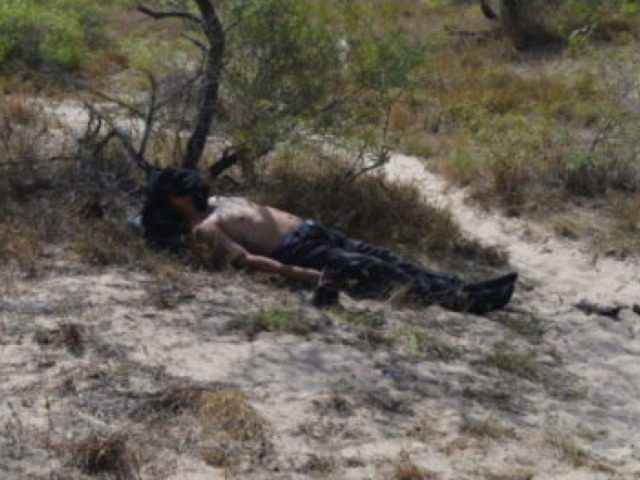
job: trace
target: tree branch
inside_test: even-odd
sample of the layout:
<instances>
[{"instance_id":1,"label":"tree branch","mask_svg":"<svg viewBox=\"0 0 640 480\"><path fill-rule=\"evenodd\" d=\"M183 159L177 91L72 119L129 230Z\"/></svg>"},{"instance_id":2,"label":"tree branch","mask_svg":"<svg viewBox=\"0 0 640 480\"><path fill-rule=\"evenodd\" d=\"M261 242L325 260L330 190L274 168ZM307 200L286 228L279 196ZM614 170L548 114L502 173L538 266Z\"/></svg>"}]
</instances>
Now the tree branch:
<instances>
[{"instance_id":1,"label":"tree branch","mask_svg":"<svg viewBox=\"0 0 640 480\"><path fill-rule=\"evenodd\" d=\"M152 130L156 112L158 108L157 101L158 84L152 72L146 71L151 88L150 99L149 105L145 121L145 126L140 146L138 152L141 157L144 158L149 138Z\"/></svg>"},{"instance_id":2,"label":"tree branch","mask_svg":"<svg viewBox=\"0 0 640 480\"><path fill-rule=\"evenodd\" d=\"M92 115L106 123L111 129L105 138L98 144L94 150L94 154L98 152L114 137L119 139L128 155L140 169L144 171L148 175L156 168L144 159L142 152L136 149L129 134L115 125L113 121L90 104L85 102L85 108L87 108Z\"/></svg>"},{"instance_id":3,"label":"tree branch","mask_svg":"<svg viewBox=\"0 0 640 480\"><path fill-rule=\"evenodd\" d=\"M137 11L157 20L161 19L170 18L180 18L186 20L202 25L202 19L195 15L185 11L160 11L154 10L144 5L137 5Z\"/></svg>"}]
</instances>

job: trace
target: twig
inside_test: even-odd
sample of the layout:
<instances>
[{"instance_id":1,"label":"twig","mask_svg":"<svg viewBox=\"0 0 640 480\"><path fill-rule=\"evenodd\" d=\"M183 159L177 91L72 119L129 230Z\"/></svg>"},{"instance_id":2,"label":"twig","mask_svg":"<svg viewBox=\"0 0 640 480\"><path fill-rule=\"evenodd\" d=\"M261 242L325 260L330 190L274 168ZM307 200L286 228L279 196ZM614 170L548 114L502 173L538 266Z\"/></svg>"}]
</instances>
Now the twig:
<instances>
[{"instance_id":1,"label":"twig","mask_svg":"<svg viewBox=\"0 0 640 480\"><path fill-rule=\"evenodd\" d=\"M113 121L86 101L84 104L90 113L103 120L111 129L103 141L99 145L100 149L104 147L111 139L115 137L119 139L129 156L139 168L143 170L148 175L156 168L146 161L141 151L136 149L129 134L116 126Z\"/></svg>"},{"instance_id":2,"label":"twig","mask_svg":"<svg viewBox=\"0 0 640 480\"><path fill-rule=\"evenodd\" d=\"M157 98L158 84L152 72L146 71L151 88L150 99L147 115L145 121L145 126L140 146L138 153L141 158L143 158L145 153L152 130L156 112L158 107L157 104Z\"/></svg>"},{"instance_id":3,"label":"twig","mask_svg":"<svg viewBox=\"0 0 640 480\"><path fill-rule=\"evenodd\" d=\"M614 127L615 123L613 120L609 119L596 133L591 143L590 147L590 151L594 152L598 145L604 141L605 141L608 135Z\"/></svg>"}]
</instances>

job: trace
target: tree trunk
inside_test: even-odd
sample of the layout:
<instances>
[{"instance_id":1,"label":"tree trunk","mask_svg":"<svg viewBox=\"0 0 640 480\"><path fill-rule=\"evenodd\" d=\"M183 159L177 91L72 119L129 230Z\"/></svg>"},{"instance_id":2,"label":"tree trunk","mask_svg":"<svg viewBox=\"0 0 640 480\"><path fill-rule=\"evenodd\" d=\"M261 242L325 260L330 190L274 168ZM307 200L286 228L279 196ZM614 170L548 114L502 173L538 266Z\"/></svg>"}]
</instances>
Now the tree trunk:
<instances>
[{"instance_id":1,"label":"tree trunk","mask_svg":"<svg viewBox=\"0 0 640 480\"><path fill-rule=\"evenodd\" d=\"M196 169L205 147L216 110L220 78L222 72L225 43L224 31L218 16L210 0L194 0L201 14L201 24L208 41L209 46L207 54L204 77L204 82L201 93L200 104L194 129L188 142L186 150L182 160L182 167L189 169Z\"/></svg>"}]
</instances>

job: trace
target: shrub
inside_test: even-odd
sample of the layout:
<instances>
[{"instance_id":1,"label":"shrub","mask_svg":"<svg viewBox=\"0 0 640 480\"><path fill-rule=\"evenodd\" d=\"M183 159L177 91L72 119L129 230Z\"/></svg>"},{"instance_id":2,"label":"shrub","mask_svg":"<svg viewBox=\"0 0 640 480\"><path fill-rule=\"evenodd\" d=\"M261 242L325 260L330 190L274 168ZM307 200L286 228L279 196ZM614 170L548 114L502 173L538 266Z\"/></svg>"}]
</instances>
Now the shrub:
<instances>
[{"instance_id":1,"label":"shrub","mask_svg":"<svg viewBox=\"0 0 640 480\"><path fill-rule=\"evenodd\" d=\"M222 96L228 106L228 128L236 144L244 146L256 158L271 150L276 144L304 131L324 132L339 129L341 135L357 136L364 144L372 148L378 145L392 106L411 84L411 71L424 55L419 42L398 28L378 28L380 11L375 9L367 2L316 2L308 0L251 0L243 3L244 14L236 12L240 23L229 32L227 51L229 59L225 67ZM396 15L394 2L387 0L375 3L387 15ZM227 17L227 23L235 23Z\"/></svg>"},{"instance_id":2,"label":"shrub","mask_svg":"<svg viewBox=\"0 0 640 480\"><path fill-rule=\"evenodd\" d=\"M274 166L264 191L259 195L261 201L308 218L313 218L327 225L369 242L430 253L467 255L483 258L490 263L502 263L505 259L494 250L481 246L466 239L448 211L428 204L424 200L419 188L413 185L391 181L381 173L370 173L354 178L349 174L353 171L343 162L330 159L302 161L294 150L280 152L279 162Z\"/></svg>"},{"instance_id":3,"label":"shrub","mask_svg":"<svg viewBox=\"0 0 640 480\"><path fill-rule=\"evenodd\" d=\"M30 68L61 67L69 69L77 68L86 58L90 50L104 43L107 37L104 22L104 17L100 8L91 2L79 0L4 0L0 5L0 67L8 68L9 65L21 64Z\"/></svg>"}]
</instances>

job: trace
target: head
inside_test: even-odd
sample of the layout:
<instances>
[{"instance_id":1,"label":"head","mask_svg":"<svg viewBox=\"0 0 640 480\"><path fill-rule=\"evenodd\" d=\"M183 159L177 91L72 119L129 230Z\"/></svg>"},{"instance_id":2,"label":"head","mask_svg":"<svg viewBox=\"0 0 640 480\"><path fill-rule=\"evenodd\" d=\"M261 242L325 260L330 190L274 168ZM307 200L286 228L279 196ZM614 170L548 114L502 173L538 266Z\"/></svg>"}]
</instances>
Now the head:
<instances>
[{"instance_id":1,"label":"head","mask_svg":"<svg viewBox=\"0 0 640 480\"><path fill-rule=\"evenodd\" d=\"M146 238L158 246L165 248L176 249L182 245L181 236L190 231L190 214L206 212L209 193L209 186L197 172L190 170L169 167L154 172L148 182L146 189L146 198L142 213L142 222Z\"/></svg>"}]
</instances>

